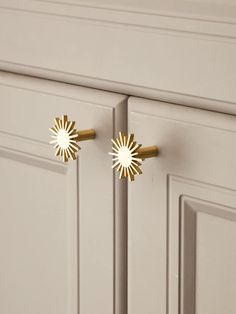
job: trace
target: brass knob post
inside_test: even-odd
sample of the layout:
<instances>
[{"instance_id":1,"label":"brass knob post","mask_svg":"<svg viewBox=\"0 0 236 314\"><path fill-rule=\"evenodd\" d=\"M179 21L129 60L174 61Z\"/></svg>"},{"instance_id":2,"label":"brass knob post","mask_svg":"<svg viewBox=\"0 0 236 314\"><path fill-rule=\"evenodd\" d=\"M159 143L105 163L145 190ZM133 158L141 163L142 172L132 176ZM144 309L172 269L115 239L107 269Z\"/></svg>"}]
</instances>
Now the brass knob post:
<instances>
[{"instance_id":1,"label":"brass knob post","mask_svg":"<svg viewBox=\"0 0 236 314\"><path fill-rule=\"evenodd\" d=\"M78 141L84 141L88 140L95 139L96 135L96 133L94 129L89 129L87 130L78 131L77 133L78 135Z\"/></svg>"},{"instance_id":2,"label":"brass knob post","mask_svg":"<svg viewBox=\"0 0 236 314\"><path fill-rule=\"evenodd\" d=\"M158 156L158 147L156 146L150 146L148 147L141 147L141 148L137 150L137 158L139 158L143 160L145 160L145 159L154 157Z\"/></svg>"}]
</instances>

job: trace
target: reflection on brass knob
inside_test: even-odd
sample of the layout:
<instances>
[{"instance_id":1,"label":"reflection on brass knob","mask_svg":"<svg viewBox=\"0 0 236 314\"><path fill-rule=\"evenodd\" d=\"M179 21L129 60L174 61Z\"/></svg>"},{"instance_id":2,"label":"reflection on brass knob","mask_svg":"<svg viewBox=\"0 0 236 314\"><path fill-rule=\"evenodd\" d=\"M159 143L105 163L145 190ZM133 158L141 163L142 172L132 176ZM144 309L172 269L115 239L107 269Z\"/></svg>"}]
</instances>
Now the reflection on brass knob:
<instances>
[{"instance_id":1,"label":"reflection on brass knob","mask_svg":"<svg viewBox=\"0 0 236 314\"><path fill-rule=\"evenodd\" d=\"M141 148L142 144L137 144L134 140L134 135L130 134L126 135L124 132L119 132L119 137L111 140L113 144L113 152L108 153L113 156L113 160L114 164L113 164L112 168L116 168L118 172L120 172L119 178L128 177L130 181L135 181L135 175L139 175L142 174L140 167L143 160L147 158L156 157L158 154L158 147L156 146L145 147Z\"/></svg>"},{"instance_id":2,"label":"reflection on brass knob","mask_svg":"<svg viewBox=\"0 0 236 314\"><path fill-rule=\"evenodd\" d=\"M78 150L81 149L77 143L77 142L92 139L94 139L96 135L95 130L91 129L79 131L76 130L75 125L75 121L69 121L67 115L63 115L60 119L59 117L54 118L55 125L49 130L54 134L50 136L54 139L49 143L54 145L56 150L55 155L58 156L62 156L64 162L67 162L70 157L74 161L77 156Z\"/></svg>"}]
</instances>

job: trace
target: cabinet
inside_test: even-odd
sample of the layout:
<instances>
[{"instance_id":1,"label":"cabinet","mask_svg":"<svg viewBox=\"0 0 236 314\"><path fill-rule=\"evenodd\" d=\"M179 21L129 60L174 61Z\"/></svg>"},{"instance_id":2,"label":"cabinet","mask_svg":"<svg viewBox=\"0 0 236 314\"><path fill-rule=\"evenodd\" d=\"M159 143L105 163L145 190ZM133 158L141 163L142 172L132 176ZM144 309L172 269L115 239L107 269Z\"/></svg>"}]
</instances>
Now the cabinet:
<instances>
[{"instance_id":1,"label":"cabinet","mask_svg":"<svg viewBox=\"0 0 236 314\"><path fill-rule=\"evenodd\" d=\"M92 314L112 314L114 308L121 313L125 304L124 300L126 288L122 286L125 277L122 250L125 233L122 218L126 210L126 190L124 185L114 179L114 175L111 169L111 160L107 153L110 148L110 140L119 129L124 129L126 122L126 96L101 91L2 72L0 76L0 97L1 101L0 130L0 197L1 201L0 212L0 313L9 314ZM82 149L76 162L63 163L60 159L55 157L52 147L48 144L50 140L49 127L53 127L53 118L65 114L75 121L78 129L94 128L98 134L95 140L81 143Z\"/></svg>"},{"instance_id":2,"label":"cabinet","mask_svg":"<svg viewBox=\"0 0 236 314\"><path fill-rule=\"evenodd\" d=\"M0 199L0 312L5 314L92 314L144 314L168 313L173 314L231 314L235 312L236 273L234 268L236 259L236 178L235 148L236 136L236 120L235 116L134 97L130 97L103 91L2 72L0 78L1 113L0 118ZM159 146L159 156L143 162L142 168L143 174L127 186L125 179L120 181L111 169L110 140L121 130L125 131L127 121L129 131L134 133L137 141L145 146L154 145ZM55 157L50 142L49 127L53 126L53 118L65 114L77 122L77 129L95 128L97 135L94 141L82 142L77 161L64 164L60 158Z\"/></svg>"},{"instance_id":3,"label":"cabinet","mask_svg":"<svg viewBox=\"0 0 236 314\"><path fill-rule=\"evenodd\" d=\"M236 314L236 274L234 267L236 260L236 214L236 165L235 161L236 117L236 18L235 1L203 0L190 1L152 0L69 0L0 0L0 278L0 314ZM142 163L143 174L130 184L120 179L111 168L111 139L123 130L134 133L136 141L144 146L158 145L160 155ZM53 119L64 114L76 122L78 130L94 128L97 135L95 140L82 143L77 161L66 164L54 156L49 130L54 124Z\"/></svg>"},{"instance_id":4,"label":"cabinet","mask_svg":"<svg viewBox=\"0 0 236 314\"><path fill-rule=\"evenodd\" d=\"M180 314L235 314L236 306L235 294L236 288L236 273L235 269L236 255L236 165L235 161L236 125L236 120L234 116L185 107L132 97L129 100L128 113L129 131L134 132L138 141L145 145L157 145L160 151L159 157L143 162L143 175L129 186L128 203L128 314L154 314L159 313Z\"/></svg>"}]
</instances>

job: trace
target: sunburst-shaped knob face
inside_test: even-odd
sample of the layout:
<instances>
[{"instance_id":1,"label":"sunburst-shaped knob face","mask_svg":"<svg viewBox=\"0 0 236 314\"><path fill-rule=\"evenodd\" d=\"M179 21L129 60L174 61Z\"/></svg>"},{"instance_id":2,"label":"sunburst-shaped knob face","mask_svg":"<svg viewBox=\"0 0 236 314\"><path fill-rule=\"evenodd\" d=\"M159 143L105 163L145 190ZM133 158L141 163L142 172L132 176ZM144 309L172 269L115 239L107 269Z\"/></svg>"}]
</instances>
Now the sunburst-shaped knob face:
<instances>
[{"instance_id":1,"label":"sunburst-shaped knob face","mask_svg":"<svg viewBox=\"0 0 236 314\"><path fill-rule=\"evenodd\" d=\"M64 162L67 162L70 157L73 161L74 160L76 159L76 155L78 151L80 148L77 144L77 143L79 139L78 131L74 128L75 124L75 121L69 121L67 115L63 115L61 116L63 117L59 118L58 117L54 119L55 124L54 127L53 127L49 129L53 134L50 136L54 139L49 144L53 144L55 149L56 149L55 155L58 156L62 156Z\"/></svg>"},{"instance_id":2,"label":"sunburst-shaped knob face","mask_svg":"<svg viewBox=\"0 0 236 314\"><path fill-rule=\"evenodd\" d=\"M112 138L113 147L112 148L113 152L108 153L113 156L114 163L112 168L116 168L118 172L120 171L119 179L120 178L128 177L130 181L134 181L136 175L143 173L140 168L142 160L141 158L138 158L138 151L142 145L136 143L134 140L134 135L132 134L125 135L123 132L119 132L119 137L113 140Z\"/></svg>"}]
</instances>

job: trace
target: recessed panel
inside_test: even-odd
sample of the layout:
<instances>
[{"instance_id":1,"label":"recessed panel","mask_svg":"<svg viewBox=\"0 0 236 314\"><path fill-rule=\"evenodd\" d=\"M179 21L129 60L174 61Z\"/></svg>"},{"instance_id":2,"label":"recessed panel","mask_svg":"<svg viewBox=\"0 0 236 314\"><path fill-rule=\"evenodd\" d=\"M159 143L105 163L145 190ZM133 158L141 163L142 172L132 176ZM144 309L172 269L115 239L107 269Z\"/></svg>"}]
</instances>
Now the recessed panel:
<instances>
[{"instance_id":1,"label":"recessed panel","mask_svg":"<svg viewBox=\"0 0 236 314\"><path fill-rule=\"evenodd\" d=\"M236 121L234 116L227 115L132 97L129 100L129 132L134 133L138 143L144 146L157 145L159 149L159 155L155 158L144 160L142 167L143 174L138 177L135 183L130 183L129 189L128 264L129 268L128 297L129 314L167 314L229 314L236 313L236 305L234 296L236 289L236 274L234 265L236 261L235 243L236 237L236 179L235 146L236 136L235 129Z\"/></svg>"},{"instance_id":2,"label":"recessed panel","mask_svg":"<svg viewBox=\"0 0 236 314\"><path fill-rule=\"evenodd\" d=\"M122 314L126 305L126 293L125 250L123 245L126 236L125 232L126 195L125 186L114 182L114 173L111 168L111 158L107 153L111 147L110 140L118 130L125 129L126 118L125 114L126 96L92 89L14 74L1 73L0 96L2 100L0 122L0 195L1 204L0 215L1 253L4 257L0 263L0 275L4 276L5 283L0 277L0 313L7 314L111 314L114 308ZM75 121L77 130L95 129L96 139L81 142L77 160L66 163L59 156L54 156L55 151L49 143L51 139L49 129L53 126L55 117L61 117L64 113L70 120Z\"/></svg>"},{"instance_id":3,"label":"recessed panel","mask_svg":"<svg viewBox=\"0 0 236 314\"><path fill-rule=\"evenodd\" d=\"M0 152L0 170L1 176L0 183L1 187L0 192L1 205L0 218L0 313L15 314L23 313L28 314L50 314L54 313L61 314L69 314L69 301L70 295L68 295L69 270L71 266L71 262L68 247L68 213L66 189L66 169L59 167L55 169L50 169L50 165L44 160L34 160L28 157L16 155L12 153L6 155Z\"/></svg>"},{"instance_id":4,"label":"recessed panel","mask_svg":"<svg viewBox=\"0 0 236 314\"><path fill-rule=\"evenodd\" d=\"M207 314L211 313L222 314L220 313L230 314L235 312L236 306L235 294L236 288L236 273L235 269L236 255L236 192L202 183L172 176L169 178L170 194L169 231L170 235L169 252L169 279L170 313L193 314ZM178 305L180 312L174 308Z\"/></svg>"},{"instance_id":5,"label":"recessed panel","mask_svg":"<svg viewBox=\"0 0 236 314\"><path fill-rule=\"evenodd\" d=\"M180 227L182 235L180 239L180 262L181 304L181 313L186 314L205 314L212 313L219 314L223 313L228 314L234 313L236 306L235 292L236 288L236 273L235 269L236 255L236 250L235 246L236 240L236 210L234 210L210 203L188 199L183 201L180 213Z\"/></svg>"}]
</instances>

